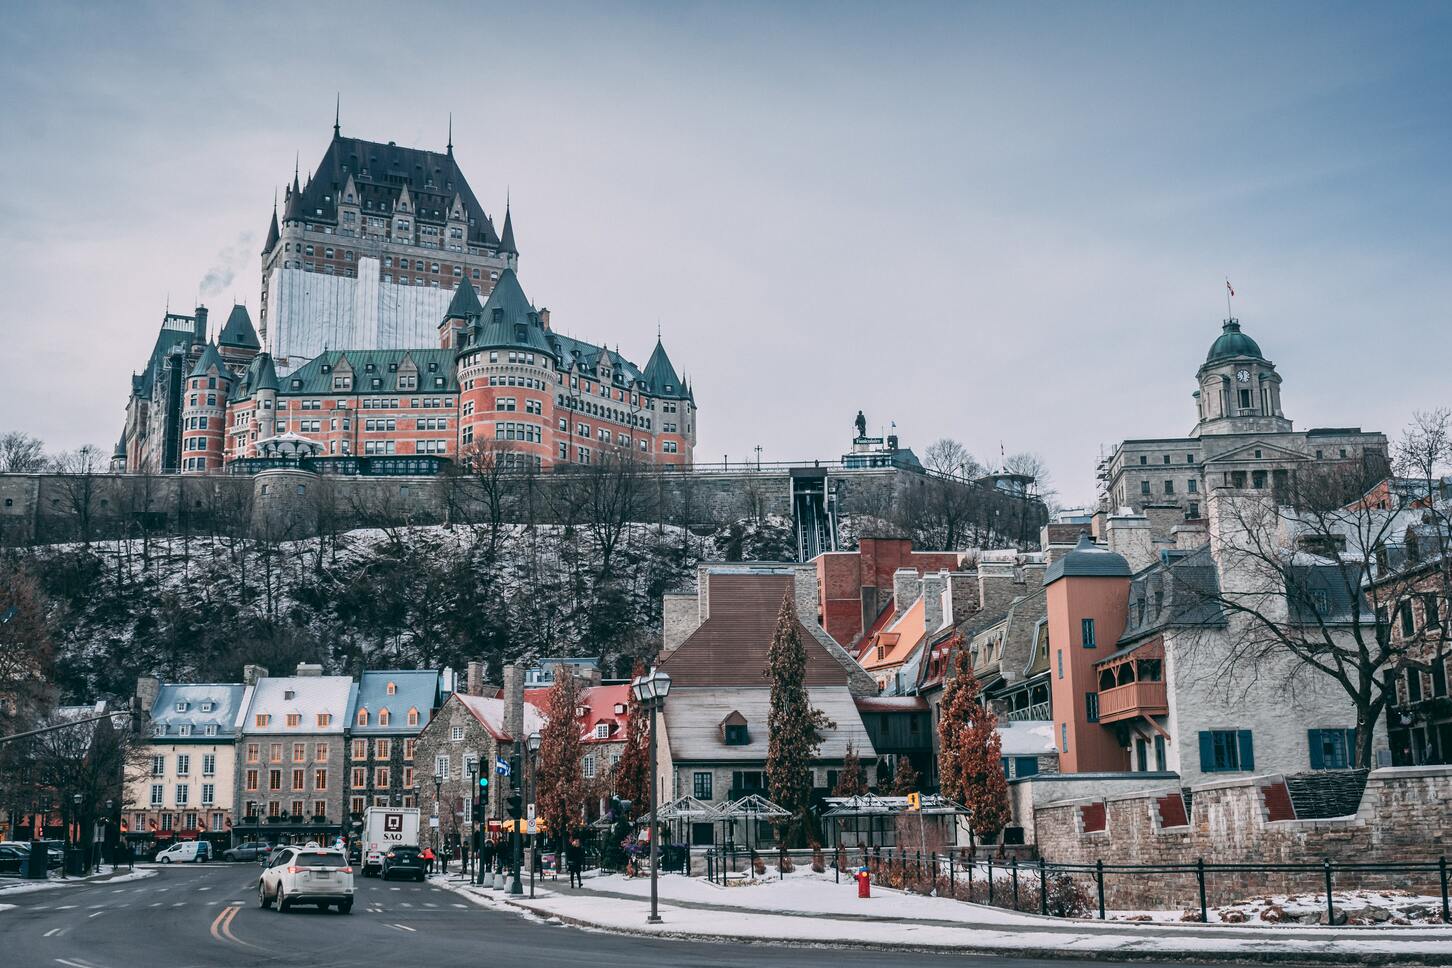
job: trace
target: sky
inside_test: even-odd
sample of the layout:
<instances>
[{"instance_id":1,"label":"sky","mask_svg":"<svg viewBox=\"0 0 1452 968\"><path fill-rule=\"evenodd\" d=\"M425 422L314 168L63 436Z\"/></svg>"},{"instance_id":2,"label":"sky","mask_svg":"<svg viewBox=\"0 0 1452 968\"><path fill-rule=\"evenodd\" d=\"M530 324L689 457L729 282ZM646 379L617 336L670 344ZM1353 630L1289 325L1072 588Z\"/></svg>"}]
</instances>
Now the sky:
<instances>
[{"instance_id":1,"label":"sky","mask_svg":"<svg viewBox=\"0 0 1452 968\"><path fill-rule=\"evenodd\" d=\"M0 203L0 427L38 434L52 450L116 442L132 373L144 364L166 306L187 312L201 299L219 323L234 300L258 311L260 251L275 191L323 157L338 96L344 135L442 150L452 114L456 158L496 225L510 195L525 290L560 331L613 346L643 365L658 329L699 404L697 461L826 459L847 450L857 409L920 453L938 437L958 438L986 465L1018 450L1042 454L1063 504L1092 501L1097 457L1122 438L1182 435L1194 424L1194 374L1226 313L1226 278L1236 287L1235 314L1283 375L1283 407L1298 427L1359 426L1396 436L1414 411L1452 404L1452 180L1452 4L897 3L411 4L0 3L0 151L8 175Z\"/></svg>"}]
</instances>

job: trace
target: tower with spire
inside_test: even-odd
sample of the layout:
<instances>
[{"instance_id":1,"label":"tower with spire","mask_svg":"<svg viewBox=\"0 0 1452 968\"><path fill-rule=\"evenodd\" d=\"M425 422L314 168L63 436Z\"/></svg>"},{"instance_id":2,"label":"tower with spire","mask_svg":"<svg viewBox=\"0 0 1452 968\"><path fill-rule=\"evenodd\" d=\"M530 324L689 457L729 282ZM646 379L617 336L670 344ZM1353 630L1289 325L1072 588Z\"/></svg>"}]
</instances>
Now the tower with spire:
<instances>
[{"instance_id":1,"label":"tower with spire","mask_svg":"<svg viewBox=\"0 0 1452 968\"><path fill-rule=\"evenodd\" d=\"M468 280L484 299L504 269L518 269L518 252L507 200L502 234L468 183L457 158L449 115L444 152L346 136L342 131L339 94L330 138L319 162L305 178L301 173L300 154L268 225L261 261L262 287L257 333L282 374L318 355L326 346L344 343L367 349L399 349L433 344L439 322L460 282Z\"/></svg>"}]
</instances>

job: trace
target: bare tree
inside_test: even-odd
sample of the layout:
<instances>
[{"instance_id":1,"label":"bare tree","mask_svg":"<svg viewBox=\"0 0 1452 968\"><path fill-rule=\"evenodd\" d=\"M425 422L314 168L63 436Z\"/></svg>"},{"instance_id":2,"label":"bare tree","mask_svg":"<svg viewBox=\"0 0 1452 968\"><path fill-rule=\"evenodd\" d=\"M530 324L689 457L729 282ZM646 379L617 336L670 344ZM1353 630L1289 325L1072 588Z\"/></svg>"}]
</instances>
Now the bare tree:
<instances>
[{"instance_id":1,"label":"bare tree","mask_svg":"<svg viewBox=\"0 0 1452 968\"><path fill-rule=\"evenodd\" d=\"M961 442L950 438L940 438L928 446L924 452L923 463L929 470L945 475L975 480L983 475L984 469Z\"/></svg>"},{"instance_id":2,"label":"bare tree","mask_svg":"<svg viewBox=\"0 0 1452 968\"><path fill-rule=\"evenodd\" d=\"M56 457L51 465L60 489L60 498L64 511L72 518L75 535L88 547L94 534L94 516L98 494L98 479L104 466L99 449L91 445L85 445L75 450L64 452Z\"/></svg>"},{"instance_id":3,"label":"bare tree","mask_svg":"<svg viewBox=\"0 0 1452 968\"><path fill-rule=\"evenodd\" d=\"M497 557L504 523L520 484L520 474L525 462L533 463L529 455L520 453L507 441L485 440L469 444L460 455L458 470L469 508L478 508L478 514L468 514L468 520L477 520L482 526L486 561L493 562Z\"/></svg>"},{"instance_id":4,"label":"bare tree","mask_svg":"<svg viewBox=\"0 0 1452 968\"><path fill-rule=\"evenodd\" d=\"M1410 504L1398 482L1366 479L1367 468L1343 466L1304 473L1295 479L1293 495L1221 489L1211 493L1211 544L1218 570L1216 583L1185 590L1217 608L1229 624L1228 634L1203 631L1194 637L1196 658L1203 672L1228 692L1268 679L1294 698L1306 675L1325 677L1349 699L1356 712L1355 765L1371 766L1374 724L1397 697L1392 673L1421 659L1411 642L1392 634L1390 622L1406 593L1394 574ZM1345 502L1346 494L1369 494L1385 484L1390 498Z\"/></svg>"},{"instance_id":5,"label":"bare tree","mask_svg":"<svg viewBox=\"0 0 1452 968\"><path fill-rule=\"evenodd\" d=\"M44 452L44 445L40 439L19 431L10 431L0 435L0 473L38 473L44 470L47 462Z\"/></svg>"}]
</instances>

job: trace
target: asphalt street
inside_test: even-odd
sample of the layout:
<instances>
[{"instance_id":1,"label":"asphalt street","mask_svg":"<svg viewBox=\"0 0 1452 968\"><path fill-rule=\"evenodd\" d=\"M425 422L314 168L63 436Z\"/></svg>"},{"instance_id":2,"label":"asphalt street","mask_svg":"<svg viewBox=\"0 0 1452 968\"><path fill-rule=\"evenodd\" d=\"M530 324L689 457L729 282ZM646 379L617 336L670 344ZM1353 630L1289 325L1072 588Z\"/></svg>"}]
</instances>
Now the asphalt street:
<instances>
[{"instance_id":1,"label":"asphalt street","mask_svg":"<svg viewBox=\"0 0 1452 968\"><path fill-rule=\"evenodd\" d=\"M928 957L933 965L1064 966L1075 962L933 955L743 944L716 944L618 936L540 923L515 914L481 908L452 892L428 884L392 883L358 877L354 910L348 915L299 907L285 914L259 908L257 898L258 864L213 864L164 867L151 878L119 884L98 883L0 897L0 903L15 906L0 912L0 964L12 968L230 968L234 966L401 966L405 968L444 968L494 964L547 967L640 968L648 965L675 968L882 968L887 965L920 968Z\"/></svg>"}]
</instances>

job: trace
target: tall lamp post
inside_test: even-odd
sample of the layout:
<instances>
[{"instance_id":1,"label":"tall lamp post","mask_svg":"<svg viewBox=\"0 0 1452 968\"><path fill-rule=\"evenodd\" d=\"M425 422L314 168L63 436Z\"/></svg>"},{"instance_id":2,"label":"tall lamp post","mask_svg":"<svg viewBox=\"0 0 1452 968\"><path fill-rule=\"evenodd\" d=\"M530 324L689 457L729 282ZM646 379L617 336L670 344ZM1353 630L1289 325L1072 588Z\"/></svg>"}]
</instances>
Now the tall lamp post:
<instances>
[{"instance_id":1,"label":"tall lamp post","mask_svg":"<svg viewBox=\"0 0 1452 968\"><path fill-rule=\"evenodd\" d=\"M467 836L469 842L462 852L465 860L461 868L461 874L466 875L466 881L470 871L467 860L471 851L475 854L474 860L477 864L477 852L478 846L474 834L475 826L477 822L477 811L474 807L476 794L478 789L477 780L480 771L484 766L480 758L476 756L468 761L470 778L468 798L469 808L469 830Z\"/></svg>"},{"instance_id":2,"label":"tall lamp post","mask_svg":"<svg viewBox=\"0 0 1452 968\"><path fill-rule=\"evenodd\" d=\"M634 679L631 684L633 694L641 706L650 709L649 745L650 819L649 835L651 876L651 910L647 922L653 924L662 922L658 912L658 866L659 854L657 820L658 801L657 756L657 714L669 691L671 682L670 675L653 667L648 674Z\"/></svg>"},{"instance_id":3,"label":"tall lamp post","mask_svg":"<svg viewBox=\"0 0 1452 968\"><path fill-rule=\"evenodd\" d=\"M536 802L537 768L535 760L543 740L539 732L532 732L528 738L527 743L528 754L526 760L526 814ZM536 812L536 819L529 822L536 828L530 832L531 838L529 847L530 893L531 900L535 895L535 886L536 866L534 858L537 850L538 832L538 821Z\"/></svg>"},{"instance_id":4,"label":"tall lamp post","mask_svg":"<svg viewBox=\"0 0 1452 968\"><path fill-rule=\"evenodd\" d=\"M433 805L432 816L433 836L432 834L433 850L436 861L441 855L441 844L440 839L442 814L441 805L441 790L443 779L442 773L436 772L433 777L436 794Z\"/></svg>"}]
</instances>

